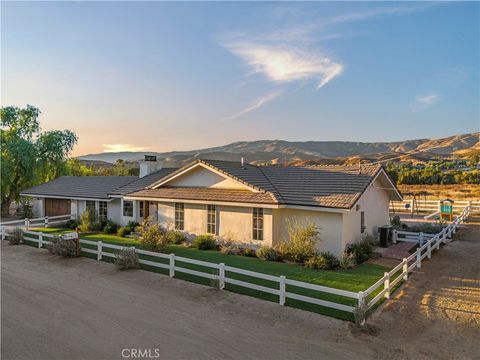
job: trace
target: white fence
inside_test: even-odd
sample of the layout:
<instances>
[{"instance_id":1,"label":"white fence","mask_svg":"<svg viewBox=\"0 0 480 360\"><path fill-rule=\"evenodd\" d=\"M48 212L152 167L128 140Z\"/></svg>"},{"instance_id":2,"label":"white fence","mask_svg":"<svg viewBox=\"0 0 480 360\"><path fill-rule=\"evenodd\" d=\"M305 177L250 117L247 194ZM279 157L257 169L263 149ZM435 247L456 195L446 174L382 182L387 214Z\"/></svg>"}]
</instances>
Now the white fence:
<instances>
[{"instance_id":1,"label":"white fence","mask_svg":"<svg viewBox=\"0 0 480 360\"><path fill-rule=\"evenodd\" d=\"M64 223L72 218L70 214L65 215L51 216L47 216L39 218L30 219L28 218L3 222L0 223L0 228L9 227L18 227L23 228L28 230L31 227L37 227L42 226L47 228L52 225L57 224Z\"/></svg>"},{"instance_id":2,"label":"white fence","mask_svg":"<svg viewBox=\"0 0 480 360\"><path fill-rule=\"evenodd\" d=\"M177 256L173 254L167 254L138 249L134 247L127 247L96 241L80 239L80 245L87 245L92 247L81 246L81 251L90 254L94 254L99 261L104 258L115 258L115 253L107 250L135 249L136 254L165 260L165 263L139 258L140 264L168 270L169 277L174 277L177 272L218 281L218 288L224 289L226 283L278 296L279 305L285 305L286 299L291 299L347 312L353 314L354 306L325 300L292 292L287 290L287 285L323 293L336 295L352 299L356 302L362 297L362 292L354 292L317 285L286 278L285 276L275 276L228 266L223 263L218 264ZM24 230L24 240L37 243L39 249L51 242L46 239L59 235ZM275 288L256 284L226 276L226 273L238 274L256 279L266 280L276 284ZM178 262L195 265L215 270L215 274L186 268L178 265ZM6 240L8 233L2 226L1 240Z\"/></svg>"},{"instance_id":3,"label":"white fence","mask_svg":"<svg viewBox=\"0 0 480 360\"><path fill-rule=\"evenodd\" d=\"M400 201L394 201L390 202L390 212L408 212L413 213L418 211L423 212L434 212L439 211L440 207L440 200L433 200L417 198L416 200L412 199ZM453 213L461 213L465 207L469 207L471 213L480 213L480 200L467 200L454 200L453 205ZM407 210L406 205L409 205Z\"/></svg>"},{"instance_id":4,"label":"white fence","mask_svg":"<svg viewBox=\"0 0 480 360\"><path fill-rule=\"evenodd\" d=\"M415 268L420 268L423 260L426 258L430 259L433 250L438 250L441 244L447 242L455 232L460 223L466 220L470 213L470 208L466 207L451 223L440 232L434 235L428 234L398 231L396 235L405 235L405 238L397 237L397 241L406 241L418 243L420 245L413 254L406 258L389 272L385 272L384 276L362 293L366 298L375 291L383 286L382 290L366 303L368 308L372 307L383 298L389 299L393 288L401 281L408 279L408 274Z\"/></svg>"},{"instance_id":5,"label":"white fence","mask_svg":"<svg viewBox=\"0 0 480 360\"><path fill-rule=\"evenodd\" d=\"M285 305L286 299L293 299L303 302L352 313L354 312L355 306L338 303L287 291L287 285L299 288L311 290L321 293L331 294L354 300L359 307L371 308L384 298L389 299L393 289L400 281L408 279L408 274L415 268L420 268L422 261L426 258L430 259L433 251L439 249L441 244L447 242L455 232L460 223L464 221L469 216L470 208L466 207L451 223L436 235L397 231L396 241L409 241L421 244L415 252L388 272L385 272L384 276L364 291L354 292L289 279L284 276L275 276L228 266L223 263L218 264L177 256L173 254L167 254L138 249L134 247L127 247L96 241L80 239L80 245L86 245L91 247L81 246L81 251L87 253L95 255L98 262L104 258L115 258L115 253L108 250L134 249L137 254L164 260L164 262L155 261L139 258L140 264L167 270L170 277L174 277L177 272L217 281L219 289L224 289L226 283L278 296L279 305ZM39 248L50 243L47 239L59 235L24 230L24 240L37 243ZM238 274L257 279L266 280L275 284L274 288L256 284L226 276L226 273ZM187 268L177 265L178 262L195 265L214 270L215 274ZM1 239L5 240L8 234L4 225L1 229ZM381 289L377 294L373 295L380 287ZM405 235L404 239L398 235Z\"/></svg>"}]
</instances>

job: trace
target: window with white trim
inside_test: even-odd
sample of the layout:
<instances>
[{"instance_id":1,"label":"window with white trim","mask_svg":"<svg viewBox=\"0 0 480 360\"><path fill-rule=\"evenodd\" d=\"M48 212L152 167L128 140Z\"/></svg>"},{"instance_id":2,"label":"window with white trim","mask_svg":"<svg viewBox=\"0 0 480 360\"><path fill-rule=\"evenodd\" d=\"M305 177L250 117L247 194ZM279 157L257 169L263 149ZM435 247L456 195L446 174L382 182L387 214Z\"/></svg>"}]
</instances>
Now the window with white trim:
<instances>
[{"instance_id":1,"label":"window with white trim","mask_svg":"<svg viewBox=\"0 0 480 360\"><path fill-rule=\"evenodd\" d=\"M263 240L264 223L263 218L263 208L253 208L253 219L252 226L253 224L252 230L253 234L252 238L255 240Z\"/></svg>"},{"instance_id":2,"label":"window with white trim","mask_svg":"<svg viewBox=\"0 0 480 360\"><path fill-rule=\"evenodd\" d=\"M95 202L96 201L88 200L86 202L86 210L89 211L93 211L91 212L96 213L96 209Z\"/></svg>"},{"instance_id":3,"label":"window with white trim","mask_svg":"<svg viewBox=\"0 0 480 360\"><path fill-rule=\"evenodd\" d=\"M99 204L99 209L98 207L99 215L99 219L104 220L106 220L108 216L108 203L104 201L100 201Z\"/></svg>"},{"instance_id":4,"label":"window with white trim","mask_svg":"<svg viewBox=\"0 0 480 360\"><path fill-rule=\"evenodd\" d=\"M124 199L123 204L123 216L128 217L133 217L133 201L125 201Z\"/></svg>"},{"instance_id":5,"label":"window with white trim","mask_svg":"<svg viewBox=\"0 0 480 360\"><path fill-rule=\"evenodd\" d=\"M180 230L184 230L184 204L182 203L175 203L175 229Z\"/></svg>"},{"instance_id":6,"label":"window with white trim","mask_svg":"<svg viewBox=\"0 0 480 360\"><path fill-rule=\"evenodd\" d=\"M214 205L208 205L207 208L207 233L212 234L216 234L216 206Z\"/></svg>"}]
</instances>

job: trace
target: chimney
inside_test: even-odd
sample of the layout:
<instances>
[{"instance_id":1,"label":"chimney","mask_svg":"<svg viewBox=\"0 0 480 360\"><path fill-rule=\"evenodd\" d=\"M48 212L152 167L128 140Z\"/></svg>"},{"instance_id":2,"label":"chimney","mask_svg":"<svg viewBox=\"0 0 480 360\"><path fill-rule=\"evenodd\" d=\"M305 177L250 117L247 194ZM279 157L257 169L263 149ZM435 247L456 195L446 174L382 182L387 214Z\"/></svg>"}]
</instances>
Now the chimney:
<instances>
[{"instance_id":1,"label":"chimney","mask_svg":"<svg viewBox=\"0 0 480 360\"><path fill-rule=\"evenodd\" d=\"M245 169L244 164L244 157L241 157L241 165L242 169Z\"/></svg>"},{"instance_id":2,"label":"chimney","mask_svg":"<svg viewBox=\"0 0 480 360\"><path fill-rule=\"evenodd\" d=\"M139 162L140 171L139 172L139 177L141 178L152 173L162 169L162 166L160 162L155 155L144 155L144 160Z\"/></svg>"}]
</instances>

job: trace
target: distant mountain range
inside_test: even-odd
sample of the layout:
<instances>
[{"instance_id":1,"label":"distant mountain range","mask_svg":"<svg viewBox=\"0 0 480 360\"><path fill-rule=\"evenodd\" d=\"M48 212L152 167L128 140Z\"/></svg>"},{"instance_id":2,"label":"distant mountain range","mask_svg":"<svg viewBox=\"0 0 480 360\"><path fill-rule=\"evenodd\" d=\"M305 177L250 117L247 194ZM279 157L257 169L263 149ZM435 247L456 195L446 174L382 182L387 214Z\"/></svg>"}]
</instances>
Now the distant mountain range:
<instances>
[{"instance_id":1,"label":"distant mountain range","mask_svg":"<svg viewBox=\"0 0 480 360\"><path fill-rule=\"evenodd\" d=\"M372 161L384 160L394 158L398 161L424 162L436 157L449 158L456 156L467 156L473 152L480 152L479 133L471 133L471 134L457 135L439 139L422 139L393 142L368 142L330 141L316 141L294 142L279 140L266 140L237 142L222 146L190 151L177 151L161 153L149 152L115 152L92 154L77 157L86 163L94 161L112 163L119 159L130 161L137 161L143 159L144 155L155 155L167 166L180 166L197 158L220 159L238 161L244 156L246 162L255 163L288 164L311 163L347 163L358 162L359 160Z\"/></svg>"}]
</instances>

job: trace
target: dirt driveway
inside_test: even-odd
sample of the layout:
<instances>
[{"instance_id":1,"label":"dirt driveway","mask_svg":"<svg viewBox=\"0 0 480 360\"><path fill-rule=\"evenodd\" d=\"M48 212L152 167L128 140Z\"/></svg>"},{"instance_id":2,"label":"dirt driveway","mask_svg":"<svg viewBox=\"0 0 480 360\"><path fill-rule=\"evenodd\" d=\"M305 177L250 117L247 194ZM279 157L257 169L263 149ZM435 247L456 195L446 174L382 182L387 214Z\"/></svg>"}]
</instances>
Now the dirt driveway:
<instances>
[{"instance_id":1,"label":"dirt driveway","mask_svg":"<svg viewBox=\"0 0 480 360\"><path fill-rule=\"evenodd\" d=\"M210 288L143 271L118 272L111 264L96 262L87 258L61 259L49 255L46 251L24 246L9 246L2 243L1 266L1 321L2 359L122 359L122 349L150 349L151 358L170 359L409 359L433 358L444 359L460 358L473 359L480 358L478 342L480 338L479 279L480 227L462 229L461 240L450 243L434 256L434 260L426 263L398 293L369 320L369 325L362 331L343 321L224 291L220 292ZM133 358L131 350L124 351L125 358Z\"/></svg>"}]
</instances>

